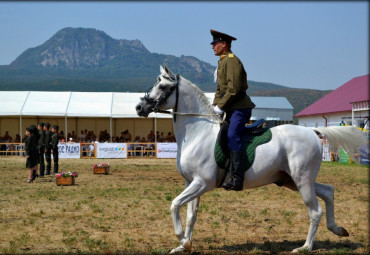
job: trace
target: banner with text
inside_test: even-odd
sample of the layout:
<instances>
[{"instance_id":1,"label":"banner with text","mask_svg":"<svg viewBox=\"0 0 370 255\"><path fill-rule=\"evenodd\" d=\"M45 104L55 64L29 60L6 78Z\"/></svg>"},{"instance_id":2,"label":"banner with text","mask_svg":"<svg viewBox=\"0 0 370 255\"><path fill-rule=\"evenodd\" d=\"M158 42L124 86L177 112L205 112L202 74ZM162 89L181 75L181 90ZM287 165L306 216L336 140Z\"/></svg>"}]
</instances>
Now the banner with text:
<instances>
[{"instance_id":1,"label":"banner with text","mask_svg":"<svg viewBox=\"0 0 370 255\"><path fill-rule=\"evenodd\" d=\"M177 156L177 143L157 143L157 158L176 158Z\"/></svg>"},{"instance_id":2,"label":"banner with text","mask_svg":"<svg viewBox=\"0 0 370 255\"><path fill-rule=\"evenodd\" d=\"M97 158L127 158L127 144L125 143L97 143Z\"/></svg>"},{"instance_id":3,"label":"banner with text","mask_svg":"<svg viewBox=\"0 0 370 255\"><path fill-rule=\"evenodd\" d=\"M58 154L59 158L80 158L80 152L81 146L80 148L80 143L66 143L64 144L58 144Z\"/></svg>"}]
</instances>

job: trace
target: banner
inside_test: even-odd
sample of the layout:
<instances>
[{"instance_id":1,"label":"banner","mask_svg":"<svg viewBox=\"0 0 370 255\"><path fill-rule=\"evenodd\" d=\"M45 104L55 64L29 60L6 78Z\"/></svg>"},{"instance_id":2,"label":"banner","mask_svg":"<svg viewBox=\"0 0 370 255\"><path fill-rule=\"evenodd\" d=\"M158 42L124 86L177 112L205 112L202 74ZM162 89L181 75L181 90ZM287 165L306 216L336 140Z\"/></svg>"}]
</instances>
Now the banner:
<instances>
[{"instance_id":1,"label":"banner","mask_svg":"<svg viewBox=\"0 0 370 255\"><path fill-rule=\"evenodd\" d=\"M340 149L339 162L342 163L350 163L350 157L342 148Z\"/></svg>"},{"instance_id":2,"label":"banner","mask_svg":"<svg viewBox=\"0 0 370 255\"><path fill-rule=\"evenodd\" d=\"M97 143L97 158L127 158L127 143Z\"/></svg>"},{"instance_id":3,"label":"banner","mask_svg":"<svg viewBox=\"0 0 370 255\"><path fill-rule=\"evenodd\" d=\"M329 143L323 143L323 150L322 161L331 161L331 158L330 147Z\"/></svg>"},{"instance_id":4,"label":"banner","mask_svg":"<svg viewBox=\"0 0 370 255\"><path fill-rule=\"evenodd\" d=\"M157 158L176 158L177 156L177 143L157 143Z\"/></svg>"},{"instance_id":5,"label":"banner","mask_svg":"<svg viewBox=\"0 0 370 255\"><path fill-rule=\"evenodd\" d=\"M366 165L370 166L370 144L363 146L360 148L360 163Z\"/></svg>"},{"instance_id":6,"label":"banner","mask_svg":"<svg viewBox=\"0 0 370 255\"><path fill-rule=\"evenodd\" d=\"M59 158L80 158L80 152L81 146L80 148L80 143L68 143L60 144L59 142L58 147L58 154Z\"/></svg>"}]
</instances>

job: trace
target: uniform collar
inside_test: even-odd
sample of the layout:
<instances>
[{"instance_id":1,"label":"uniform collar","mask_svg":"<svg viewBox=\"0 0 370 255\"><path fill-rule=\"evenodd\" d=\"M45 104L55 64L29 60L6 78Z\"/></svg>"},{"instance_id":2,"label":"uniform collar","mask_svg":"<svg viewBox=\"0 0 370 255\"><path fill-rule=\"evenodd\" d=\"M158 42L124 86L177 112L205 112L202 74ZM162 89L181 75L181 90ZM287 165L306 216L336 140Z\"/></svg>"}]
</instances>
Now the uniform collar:
<instances>
[{"instance_id":1,"label":"uniform collar","mask_svg":"<svg viewBox=\"0 0 370 255\"><path fill-rule=\"evenodd\" d=\"M228 52L227 52L223 55L220 56L219 60L221 60L227 56L231 53L233 52L230 51Z\"/></svg>"}]
</instances>

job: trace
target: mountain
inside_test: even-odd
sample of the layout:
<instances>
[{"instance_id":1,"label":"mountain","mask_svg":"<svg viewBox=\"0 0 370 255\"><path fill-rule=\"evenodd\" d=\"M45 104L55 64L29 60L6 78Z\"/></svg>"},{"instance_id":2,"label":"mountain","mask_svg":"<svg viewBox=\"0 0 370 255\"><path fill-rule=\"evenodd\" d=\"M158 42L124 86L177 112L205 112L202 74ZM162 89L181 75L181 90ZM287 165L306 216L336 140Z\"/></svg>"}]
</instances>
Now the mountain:
<instances>
[{"instance_id":1,"label":"mountain","mask_svg":"<svg viewBox=\"0 0 370 255\"><path fill-rule=\"evenodd\" d=\"M63 28L43 44L34 48L27 49L9 65L0 66L0 90L14 91L19 90L42 91L99 91L136 92L146 91L155 82L160 64L167 64L170 69L188 79L205 91L215 91L215 85L213 81L213 74L216 67L191 56L176 57L171 55L152 53L147 50L141 41L135 40L114 39L102 31L89 28ZM327 91L295 89L270 83L248 81L249 85L248 94L253 96L285 96L290 101L294 108L294 113L298 112L304 108L304 101L308 105L312 103L329 92Z\"/></svg>"}]
</instances>

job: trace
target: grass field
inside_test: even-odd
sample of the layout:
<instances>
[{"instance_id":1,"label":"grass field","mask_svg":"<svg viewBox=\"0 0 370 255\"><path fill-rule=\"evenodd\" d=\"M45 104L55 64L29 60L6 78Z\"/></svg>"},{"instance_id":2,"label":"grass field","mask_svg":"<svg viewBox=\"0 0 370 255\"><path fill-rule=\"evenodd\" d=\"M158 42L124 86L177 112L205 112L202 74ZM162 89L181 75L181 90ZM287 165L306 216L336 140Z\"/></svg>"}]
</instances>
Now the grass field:
<instances>
[{"instance_id":1,"label":"grass field","mask_svg":"<svg viewBox=\"0 0 370 255\"><path fill-rule=\"evenodd\" d=\"M110 175L93 175L92 166L99 160L88 159L60 159L60 171L78 171L79 175L74 186L57 186L54 176L39 178L32 184L27 184L28 172L25 168L25 157L1 157L0 162L0 253L48 254L52 253L61 254L79 253L88 254L165 254L179 245L174 232L170 209L171 202L184 188L184 181L176 169L175 160L165 159L132 159L120 160L116 159L100 160L111 165ZM207 193L201 198L198 216L193 237L193 254L285 254L304 244L309 225L308 212L299 194L290 190L273 185L240 192L229 192L219 189ZM350 237L338 237L326 229L326 217L322 218L313 251L314 254L367 254L369 250L369 224L368 220L369 196L369 179L367 167L356 165L344 165L336 163L323 163L317 181L323 183L332 184L336 189L335 198L336 220L338 225L347 228ZM184 222L186 210L182 208L181 213ZM325 211L325 204L320 200L321 205Z\"/></svg>"}]
</instances>

